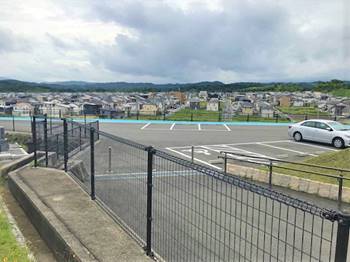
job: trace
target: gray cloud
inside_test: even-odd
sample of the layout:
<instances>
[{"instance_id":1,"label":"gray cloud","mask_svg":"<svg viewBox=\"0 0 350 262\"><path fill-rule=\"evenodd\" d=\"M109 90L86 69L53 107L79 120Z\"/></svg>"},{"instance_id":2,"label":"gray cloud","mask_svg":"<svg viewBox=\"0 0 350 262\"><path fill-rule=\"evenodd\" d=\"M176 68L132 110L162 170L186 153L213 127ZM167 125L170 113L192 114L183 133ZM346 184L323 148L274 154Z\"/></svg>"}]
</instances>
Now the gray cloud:
<instances>
[{"instance_id":1,"label":"gray cloud","mask_svg":"<svg viewBox=\"0 0 350 262\"><path fill-rule=\"evenodd\" d=\"M328 63L332 60L339 58L340 39L337 34L341 27L316 28L314 32L300 32L298 27L294 24L293 18L288 6L278 5L273 1L243 1L239 3L225 2L223 11L211 11L202 7L195 8L188 12L159 1L124 1L110 2L100 1L94 4L92 15L104 21L112 21L134 30L136 36L118 35L113 45L99 47L91 53L93 62L102 64L112 71L126 73L148 75L176 79L180 81L197 81L205 79L206 74L211 80L215 80L215 72L222 71L237 76L244 80L258 80L297 79L310 78L306 75L299 75L291 76L289 70L290 66L313 66L317 63ZM322 77L322 74L316 76Z\"/></svg>"},{"instance_id":2,"label":"gray cloud","mask_svg":"<svg viewBox=\"0 0 350 262\"><path fill-rule=\"evenodd\" d=\"M14 34L11 30L7 30L2 28L0 28L0 53L13 52L17 52L28 51L31 47L31 46L28 40Z\"/></svg>"},{"instance_id":3,"label":"gray cloud","mask_svg":"<svg viewBox=\"0 0 350 262\"><path fill-rule=\"evenodd\" d=\"M9 22L1 20L0 8L0 53L4 64L12 64L7 69L8 74L15 75L19 68L28 75L50 76L51 81L55 76L60 80L76 79L102 81L124 80L128 81L189 82L206 80L235 81L281 81L323 80L331 78L348 78L350 62L349 49L349 5L341 5L346 0L283 0L220 0L212 1L198 0L117 0L63 0L59 1L47 0L42 2L38 20L34 19L36 10L32 4L18 0L12 0L21 6L23 20L18 22L16 17L11 18L12 12L5 12L5 17L18 24L24 35L33 37L27 43ZM19 55L12 54L25 51L27 59L18 59ZM217 8L208 8L207 2L217 3ZM16 68L16 72L12 74L11 68ZM65 67L58 70L51 68ZM188 8L182 7L185 2Z\"/></svg>"}]
</instances>

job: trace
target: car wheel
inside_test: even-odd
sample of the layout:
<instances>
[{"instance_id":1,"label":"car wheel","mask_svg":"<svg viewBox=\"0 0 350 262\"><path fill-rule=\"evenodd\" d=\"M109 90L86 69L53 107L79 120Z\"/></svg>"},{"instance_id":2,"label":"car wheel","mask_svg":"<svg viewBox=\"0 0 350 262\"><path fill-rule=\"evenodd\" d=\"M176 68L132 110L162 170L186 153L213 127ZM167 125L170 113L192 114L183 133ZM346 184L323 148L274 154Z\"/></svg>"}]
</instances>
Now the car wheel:
<instances>
[{"instance_id":1,"label":"car wheel","mask_svg":"<svg viewBox=\"0 0 350 262\"><path fill-rule=\"evenodd\" d=\"M302 136L300 132L295 132L293 136L294 140L298 142L302 141L303 137L302 139Z\"/></svg>"},{"instance_id":2,"label":"car wheel","mask_svg":"<svg viewBox=\"0 0 350 262\"><path fill-rule=\"evenodd\" d=\"M333 146L336 148L343 148L345 144L344 145L344 140L342 138L336 137L338 138L334 138L333 141Z\"/></svg>"}]
</instances>

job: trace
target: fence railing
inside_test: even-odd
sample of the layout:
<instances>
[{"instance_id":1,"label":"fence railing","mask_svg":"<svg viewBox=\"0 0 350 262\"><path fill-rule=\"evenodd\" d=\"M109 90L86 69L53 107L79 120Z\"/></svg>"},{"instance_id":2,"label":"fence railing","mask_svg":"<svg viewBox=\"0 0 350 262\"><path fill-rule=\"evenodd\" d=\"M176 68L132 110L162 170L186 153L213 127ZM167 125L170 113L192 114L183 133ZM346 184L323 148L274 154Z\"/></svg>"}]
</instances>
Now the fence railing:
<instances>
[{"instance_id":1,"label":"fence railing","mask_svg":"<svg viewBox=\"0 0 350 262\"><path fill-rule=\"evenodd\" d=\"M342 198L344 182L346 181L350 181L350 170L346 169L336 168L324 166L298 162L289 161L273 158L237 153L229 151L221 151L218 157L224 159L224 171L226 174L227 170L228 161L231 160L267 167L268 171L268 184L270 188L272 187L273 173L278 170L284 170L291 171L295 172L299 174L303 173L304 174L314 175L317 177L321 177L328 178L332 180L338 184L338 194L337 198L338 204L338 208L341 209L342 205ZM338 174L329 174L332 172ZM344 177L345 174L349 177Z\"/></svg>"},{"instance_id":2,"label":"fence railing","mask_svg":"<svg viewBox=\"0 0 350 262\"><path fill-rule=\"evenodd\" d=\"M69 164L68 162L69 158L88 147L90 139L90 129L93 128L97 130L99 129L99 125L98 121L81 123L65 119L59 120L57 119L52 122L48 121L47 115L42 115L38 116L33 116L32 121L32 135L34 158L34 166L42 166L63 167L66 172ZM37 151L43 151L45 156L38 164ZM98 136L94 139L97 140Z\"/></svg>"},{"instance_id":3,"label":"fence railing","mask_svg":"<svg viewBox=\"0 0 350 262\"><path fill-rule=\"evenodd\" d=\"M72 143L73 147L68 149L66 171L74 177L90 195L108 211L145 249L147 255L161 258L167 261L335 261L346 261L349 235L349 217L341 212L326 208L294 198L271 189L177 157L149 146L144 145L100 131L95 127L88 127L79 123L73 123L73 131L66 120L63 137L68 141L62 145L67 148L67 142L76 140L83 133L74 127L83 127L89 131L89 140L84 148L80 149L80 143ZM56 154L54 150L47 155ZM48 140L49 145L53 140Z\"/></svg>"}]
</instances>

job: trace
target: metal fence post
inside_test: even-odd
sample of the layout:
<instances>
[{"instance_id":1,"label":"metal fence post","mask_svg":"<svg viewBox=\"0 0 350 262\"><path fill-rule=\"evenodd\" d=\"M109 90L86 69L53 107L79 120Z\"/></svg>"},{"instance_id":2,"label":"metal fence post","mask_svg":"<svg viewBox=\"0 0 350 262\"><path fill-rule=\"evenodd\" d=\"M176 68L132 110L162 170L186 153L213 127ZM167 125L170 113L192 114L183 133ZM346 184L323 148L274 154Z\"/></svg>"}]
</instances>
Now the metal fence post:
<instances>
[{"instance_id":1,"label":"metal fence post","mask_svg":"<svg viewBox=\"0 0 350 262\"><path fill-rule=\"evenodd\" d=\"M48 167L48 136L47 132L48 134L47 123L47 115L45 115L44 118L44 139L45 155L45 166Z\"/></svg>"},{"instance_id":2,"label":"metal fence post","mask_svg":"<svg viewBox=\"0 0 350 262\"><path fill-rule=\"evenodd\" d=\"M79 149L81 152L82 148L82 139L81 130L81 126L79 126Z\"/></svg>"},{"instance_id":3,"label":"metal fence post","mask_svg":"<svg viewBox=\"0 0 350 262\"><path fill-rule=\"evenodd\" d=\"M108 150L108 172L111 173L112 171L112 163L111 165L112 157L112 149L109 145Z\"/></svg>"},{"instance_id":4,"label":"metal fence post","mask_svg":"<svg viewBox=\"0 0 350 262\"><path fill-rule=\"evenodd\" d=\"M50 122L50 133L52 136L52 113L50 117L49 116Z\"/></svg>"},{"instance_id":5,"label":"metal fence post","mask_svg":"<svg viewBox=\"0 0 350 262\"><path fill-rule=\"evenodd\" d=\"M146 238L146 245L145 250L147 255L152 257L153 255L151 244L152 238L151 239L152 233L152 189L153 185L152 180L153 164L153 160L154 150L151 146L146 149L148 153L147 175L147 217Z\"/></svg>"},{"instance_id":6,"label":"metal fence post","mask_svg":"<svg viewBox=\"0 0 350 262\"><path fill-rule=\"evenodd\" d=\"M97 119L97 139L98 141L100 137L99 132L100 128L99 127L99 122Z\"/></svg>"},{"instance_id":7,"label":"metal fence post","mask_svg":"<svg viewBox=\"0 0 350 262\"><path fill-rule=\"evenodd\" d=\"M63 140L64 162L64 171L67 172L68 168L68 133L67 120L65 119L63 119L63 130L64 128L63 138L64 142Z\"/></svg>"},{"instance_id":8,"label":"metal fence post","mask_svg":"<svg viewBox=\"0 0 350 262\"><path fill-rule=\"evenodd\" d=\"M56 155L58 161L59 159L59 134L57 134L56 137L56 154L57 156Z\"/></svg>"},{"instance_id":9,"label":"metal fence post","mask_svg":"<svg viewBox=\"0 0 350 262\"><path fill-rule=\"evenodd\" d=\"M270 158L269 165L269 186L271 189L272 185L272 174L273 164L271 159Z\"/></svg>"},{"instance_id":10,"label":"metal fence post","mask_svg":"<svg viewBox=\"0 0 350 262\"><path fill-rule=\"evenodd\" d=\"M94 137L94 129L92 128L90 128L90 155L91 179L91 193L90 193L92 201L93 200L95 200L95 165L94 152L95 154L94 145L95 144Z\"/></svg>"},{"instance_id":11,"label":"metal fence post","mask_svg":"<svg viewBox=\"0 0 350 262\"><path fill-rule=\"evenodd\" d=\"M191 146L191 162L194 163L194 146Z\"/></svg>"},{"instance_id":12,"label":"metal fence post","mask_svg":"<svg viewBox=\"0 0 350 262\"><path fill-rule=\"evenodd\" d=\"M34 161L34 167L37 167L37 144L36 127L36 116L33 116L32 125L32 135L33 145Z\"/></svg>"},{"instance_id":13,"label":"metal fence post","mask_svg":"<svg viewBox=\"0 0 350 262\"><path fill-rule=\"evenodd\" d=\"M225 151L224 156L224 172L226 175L227 171L227 154Z\"/></svg>"},{"instance_id":14,"label":"metal fence post","mask_svg":"<svg viewBox=\"0 0 350 262\"><path fill-rule=\"evenodd\" d=\"M340 177L338 179L339 184L338 189L338 209L341 210L342 204L342 199L343 183L343 175L340 175Z\"/></svg>"},{"instance_id":15,"label":"metal fence post","mask_svg":"<svg viewBox=\"0 0 350 262\"><path fill-rule=\"evenodd\" d=\"M338 222L337 235L336 243L335 258L334 262L346 262L347 260L348 247L349 235L350 217L345 217L345 219L343 218Z\"/></svg>"},{"instance_id":16,"label":"metal fence post","mask_svg":"<svg viewBox=\"0 0 350 262\"><path fill-rule=\"evenodd\" d=\"M13 114L12 117L12 130L15 131L15 118Z\"/></svg>"}]
</instances>

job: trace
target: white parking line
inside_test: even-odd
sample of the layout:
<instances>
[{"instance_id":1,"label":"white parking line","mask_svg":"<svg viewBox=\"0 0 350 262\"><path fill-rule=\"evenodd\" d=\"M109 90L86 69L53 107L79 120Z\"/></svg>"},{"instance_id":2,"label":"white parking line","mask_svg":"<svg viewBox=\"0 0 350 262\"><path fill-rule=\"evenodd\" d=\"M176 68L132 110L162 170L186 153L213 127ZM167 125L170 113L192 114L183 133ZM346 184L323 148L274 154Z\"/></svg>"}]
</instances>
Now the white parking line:
<instances>
[{"instance_id":1,"label":"white parking line","mask_svg":"<svg viewBox=\"0 0 350 262\"><path fill-rule=\"evenodd\" d=\"M222 168L218 167L207 162L196 158L194 158L194 160L201 163L209 166L219 170L222 170ZM189 156L181 152L178 152L178 151L171 148L166 148L166 149L175 153L183 156L187 158L191 159L191 156Z\"/></svg>"},{"instance_id":2,"label":"white parking line","mask_svg":"<svg viewBox=\"0 0 350 262\"><path fill-rule=\"evenodd\" d=\"M148 123L142 127L141 126L141 130L142 130L148 127L151 123Z\"/></svg>"},{"instance_id":3,"label":"white parking line","mask_svg":"<svg viewBox=\"0 0 350 262\"><path fill-rule=\"evenodd\" d=\"M287 142L290 143L302 145L308 146L316 148L324 149L332 151L341 151L336 149L323 146L316 145L312 144L297 142L288 140Z\"/></svg>"},{"instance_id":4,"label":"white parking line","mask_svg":"<svg viewBox=\"0 0 350 262\"><path fill-rule=\"evenodd\" d=\"M234 150L235 151L241 152L245 153L250 154L253 156L263 157L266 158L270 158L275 159L277 158L273 158L273 157L258 153L257 153L243 149L235 147L234 147L227 145L226 147ZM231 152L234 153L236 152Z\"/></svg>"},{"instance_id":5,"label":"white parking line","mask_svg":"<svg viewBox=\"0 0 350 262\"><path fill-rule=\"evenodd\" d=\"M248 145L253 145L259 143L274 143L283 142L287 142L290 140L280 140L276 141L267 141L251 142L234 143L228 144L215 144L207 145L209 144L203 145L195 145L198 146L209 146L207 147L214 146L220 146L218 147L224 146L222 147L231 146ZM175 149L178 148L182 148L186 146L180 146L176 147L170 147ZM224 130L222 130L226 132L228 131Z\"/></svg>"},{"instance_id":6,"label":"white parking line","mask_svg":"<svg viewBox=\"0 0 350 262\"><path fill-rule=\"evenodd\" d=\"M226 125L228 124L223 124L225 128L229 131L231 131L231 129Z\"/></svg>"},{"instance_id":7,"label":"white parking line","mask_svg":"<svg viewBox=\"0 0 350 262\"><path fill-rule=\"evenodd\" d=\"M170 128L170 130L173 130L176 123L173 123Z\"/></svg>"},{"instance_id":8,"label":"white parking line","mask_svg":"<svg viewBox=\"0 0 350 262\"><path fill-rule=\"evenodd\" d=\"M198 124L198 130L201 131L201 124Z\"/></svg>"},{"instance_id":9,"label":"white parking line","mask_svg":"<svg viewBox=\"0 0 350 262\"><path fill-rule=\"evenodd\" d=\"M293 152L299 154L313 156L318 156L314 154L313 154L300 151L289 149L281 147L273 146L268 144L262 143L256 143L256 144L272 148L280 150L288 151Z\"/></svg>"}]
</instances>

